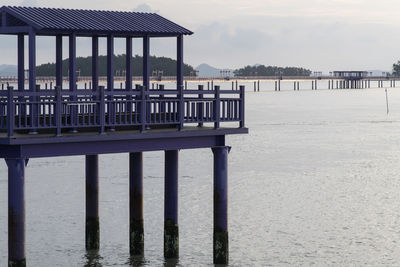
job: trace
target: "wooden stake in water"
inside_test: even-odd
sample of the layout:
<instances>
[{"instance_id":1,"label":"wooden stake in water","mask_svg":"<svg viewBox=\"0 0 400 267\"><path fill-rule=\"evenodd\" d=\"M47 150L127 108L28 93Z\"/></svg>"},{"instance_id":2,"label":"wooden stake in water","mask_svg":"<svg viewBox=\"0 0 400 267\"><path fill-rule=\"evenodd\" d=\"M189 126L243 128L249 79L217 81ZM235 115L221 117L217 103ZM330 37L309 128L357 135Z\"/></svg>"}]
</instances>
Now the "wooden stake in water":
<instances>
[{"instance_id":1,"label":"wooden stake in water","mask_svg":"<svg viewBox=\"0 0 400 267\"><path fill-rule=\"evenodd\" d=\"M388 97L387 88L385 88L386 99L386 103L387 105L386 104L387 108L387 115L389 112Z\"/></svg>"}]
</instances>

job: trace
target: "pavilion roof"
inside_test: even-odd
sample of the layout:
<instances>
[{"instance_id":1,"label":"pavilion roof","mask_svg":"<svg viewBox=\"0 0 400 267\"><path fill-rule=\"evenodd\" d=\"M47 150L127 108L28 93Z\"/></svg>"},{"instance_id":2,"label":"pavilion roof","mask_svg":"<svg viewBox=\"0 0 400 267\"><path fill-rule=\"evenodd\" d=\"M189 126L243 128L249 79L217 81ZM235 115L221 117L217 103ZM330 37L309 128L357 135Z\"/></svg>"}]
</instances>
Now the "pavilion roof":
<instances>
[{"instance_id":1,"label":"pavilion roof","mask_svg":"<svg viewBox=\"0 0 400 267\"><path fill-rule=\"evenodd\" d=\"M1 26L5 23L6 28L10 28L21 29L21 32L26 31L27 27L31 27L40 35L50 35L75 33L79 35L87 36L112 34L124 36L158 36L162 37L184 35L189 35L193 33L189 30L155 13L130 12L118 11L85 10L75 9L47 8L31 7L4 6L0 8Z\"/></svg>"}]
</instances>

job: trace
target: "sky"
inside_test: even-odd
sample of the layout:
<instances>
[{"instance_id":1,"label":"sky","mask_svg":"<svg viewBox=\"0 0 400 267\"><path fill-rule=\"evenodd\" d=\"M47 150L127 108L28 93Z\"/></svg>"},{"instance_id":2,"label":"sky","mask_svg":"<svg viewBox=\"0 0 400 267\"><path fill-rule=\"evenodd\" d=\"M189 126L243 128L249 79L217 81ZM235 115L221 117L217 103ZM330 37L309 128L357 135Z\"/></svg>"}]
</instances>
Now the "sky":
<instances>
[{"instance_id":1,"label":"sky","mask_svg":"<svg viewBox=\"0 0 400 267\"><path fill-rule=\"evenodd\" d=\"M334 70L381 70L390 71L393 63L400 59L400 20L397 16L400 12L400 0L267 0L152 0L111 0L71 0L67 1L55 0L29 0L17 1L1 0L2 5L14 5L67 8L155 12L193 31L194 35L185 37L184 44L185 50L184 59L186 63L195 67L203 62L219 68L239 68L247 65L262 64L266 65L303 67L316 71L328 72ZM54 62L55 46L54 37L38 37L37 63ZM151 55L176 57L176 43L174 38L162 39L151 39ZM16 37L0 36L0 49L3 53L0 58L0 64L16 64ZM77 56L90 56L90 39L80 37L77 43ZM124 40L116 40L116 54L124 54ZM142 50L140 40L134 42L134 52L140 54ZM105 40L100 40L100 54L106 54ZM67 57L67 49L63 54Z\"/></svg>"}]
</instances>

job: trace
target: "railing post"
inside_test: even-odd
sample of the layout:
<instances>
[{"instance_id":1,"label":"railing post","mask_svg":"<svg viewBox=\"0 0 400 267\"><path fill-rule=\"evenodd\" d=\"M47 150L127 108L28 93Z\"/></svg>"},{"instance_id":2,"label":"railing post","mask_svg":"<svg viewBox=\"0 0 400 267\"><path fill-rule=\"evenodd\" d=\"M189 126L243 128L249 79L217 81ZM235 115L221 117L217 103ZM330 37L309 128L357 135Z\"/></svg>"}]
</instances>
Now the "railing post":
<instances>
[{"instance_id":1,"label":"railing post","mask_svg":"<svg viewBox=\"0 0 400 267\"><path fill-rule=\"evenodd\" d=\"M204 107L203 99L204 97L203 92L204 86L202 85L198 85L199 94L198 95L199 102L198 105L198 116L197 116L199 121L198 126L198 127L202 127L203 126L204 114L203 115Z\"/></svg>"},{"instance_id":2,"label":"railing post","mask_svg":"<svg viewBox=\"0 0 400 267\"><path fill-rule=\"evenodd\" d=\"M215 129L219 128L220 124L220 86L215 85L217 86L213 87L215 88L215 93L214 116L215 121L214 123L214 127Z\"/></svg>"},{"instance_id":3,"label":"railing post","mask_svg":"<svg viewBox=\"0 0 400 267\"><path fill-rule=\"evenodd\" d=\"M182 87L184 86L180 85L181 88L178 88L179 104L178 112L179 118L179 130L182 130L184 126L184 115L185 111L184 100L184 93Z\"/></svg>"},{"instance_id":4,"label":"railing post","mask_svg":"<svg viewBox=\"0 0 400 267\"><path fill-rule=\"evenodd\" d=\"M125 83L126 97L126 111L127 115L132 113L132 103L133 105L132 98L132 84L129 88L128 83L128 82Z\"/></svg>"},{"instance_id":5,"label":"railing post","mask_svg":"<svg viewBox=\"0 0 400 267\"><path fill-rule=\"evenodd\" d=\"M240 119L240 128L243 128L245 125L245 86L241 85L240 88L240 106L239 110L240 114L239 113Z\"/></svg>"},{"instance_id":6,"label":"railing post","mask_svg":"<svg viewBox=\"0 0 400 267\"><path fill-rule=\"evenodd\" d=\"M37 128L39 124L40 108L39 101L40 103L40 96L38 95L40 91L40 85L37 84L35 87L34 91L33 89L34 95L34 96L30 98L30 101L32 101L31 106L31 115L30 113L31 121L31 125L32 129L29 132L29 134L37 134Z\"/></svg>"},{"instance_id":7,"label":"railing post","mask_svg":"<svg viewBox=\"0 0 400 267\"><path fill-rule=\"evenodd\" d=\"M62 111L62 99L61 90L61 86L55 86L56 100L55 111L56 129L56 135L59 136L61 135L61 121L62 115L61 117Z\"/></svg>"},{"instance_id":8,"label":"railing post","mask_svg":"<svg viewBox=\"0 0 400 267\"><path fill-rule=\"evenodd\" d=\"M159 115L161 119L162 114L163 116L166 110L166 105L164 100L165 98L164 94L160 94L160 101L161 99L160 108L160 113ZM161 84L158 86L160 91L164 91L164 85Z\"/></svg>"},{"instance_id":9,"label":"railing post","mask_svg":"<svg viewBox=\"0 0 400 267\"><path fill-rule=\"evenodd\" d=\"M140 111L141 120L140 131L143 132L146 128L146 95L146 91L145 91L143 86L140 86L141 94L141 113Z\"/></svg>"},{"instance_id":10,"label":"railing post","mask_svg":"<svg viewBox=\"0 0 400 267\"><path fill-rule=\"evenodd\" d=\"M12 137L14 132L15 115L14 112L15 111L14 106L15 108L14 101L14 96L13 87L9 85L8 89L7 108L7 115L8 133L8 137Z\"/></svg>"},{"instance_id":11,"label":"railing post","mask_svg":"<svg viewBox=\"0 0 400 267\"><path fill-rule=\"evenodd\" d=\"M105 127L105 97L104 92L105 88L106 87L102 86L97 87L99 88L98 93L99 91L99 97L100 101L99 106L99 116L100 132L101 134L104 133Z\"/></svg>"}]
</instances>

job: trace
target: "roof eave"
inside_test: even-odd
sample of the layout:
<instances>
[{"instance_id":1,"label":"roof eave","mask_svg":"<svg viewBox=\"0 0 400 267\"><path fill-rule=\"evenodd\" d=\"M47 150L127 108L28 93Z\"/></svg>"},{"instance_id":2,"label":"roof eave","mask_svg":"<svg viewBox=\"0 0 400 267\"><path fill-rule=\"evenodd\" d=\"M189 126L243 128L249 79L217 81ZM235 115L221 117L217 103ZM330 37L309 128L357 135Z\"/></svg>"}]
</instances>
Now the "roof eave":
<instances>
[{"instance_id":1,"label":"roof eave","mask_svg":"<svg viewBox=\"0 0 400 267\"><path fill-rule=\"evenodd\" d=\"M7 6L4 6L0 8L0 12L4 12L8 13L13 16L22 21L26 23L37 31L41 30L42 28L42 27L32 21L25 18L16 13L11 9Z\"/></svg>"}]
</instances>

